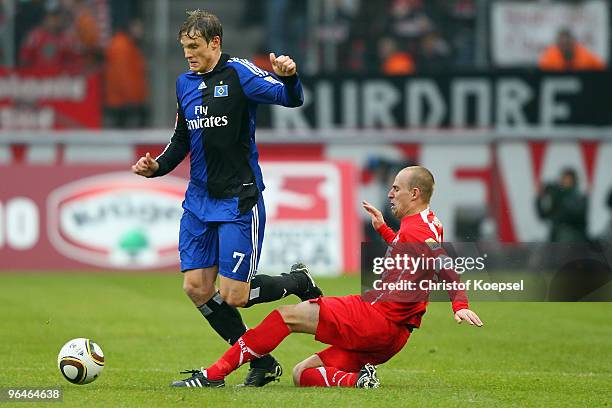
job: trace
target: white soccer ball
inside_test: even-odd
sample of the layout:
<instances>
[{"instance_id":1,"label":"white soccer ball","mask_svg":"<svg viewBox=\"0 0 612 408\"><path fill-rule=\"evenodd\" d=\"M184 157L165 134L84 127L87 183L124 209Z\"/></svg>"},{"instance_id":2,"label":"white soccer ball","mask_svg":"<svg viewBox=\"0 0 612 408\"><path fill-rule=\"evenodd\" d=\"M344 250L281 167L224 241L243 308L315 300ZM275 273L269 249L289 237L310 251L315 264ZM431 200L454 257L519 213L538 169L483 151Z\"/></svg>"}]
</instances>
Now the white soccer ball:
<instances>
[{"instance_id":1,"label":"white soccer ball","mask_svg":"<svg viewBox=\"0 0 612 408\"><path fill-rule=\"evenodd\" d=\"M74 384L85 384L93 382L101 373L104 367L104 355L100 347L93 340L84 338L78 338L68 341L61 349L58 356L58 366L65 379Z\"/></svg>"}]
</instances>

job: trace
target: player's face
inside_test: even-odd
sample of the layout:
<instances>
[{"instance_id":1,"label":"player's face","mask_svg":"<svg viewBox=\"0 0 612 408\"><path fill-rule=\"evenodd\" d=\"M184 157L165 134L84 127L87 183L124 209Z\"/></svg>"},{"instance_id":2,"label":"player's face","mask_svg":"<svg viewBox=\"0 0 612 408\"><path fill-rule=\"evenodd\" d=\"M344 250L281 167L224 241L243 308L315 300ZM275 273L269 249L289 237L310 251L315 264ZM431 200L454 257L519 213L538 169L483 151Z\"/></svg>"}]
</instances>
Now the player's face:
<instances>
[{"instance_id":1,"label":"player's face","mask_svg":"<svg viewBox=\"0 0 612 408\"><path fill-rule=\"evenodd\" d=\"M391 211L396 218L401 219L410 212L412 200L411 199L412 196L411 189L407 188L408 184L403 178L403 174L401 173L396 176L392 186L388 194L388 197L390 201Z\"/></svg>"},{"instance_id":2,"label":"player's face","mask_svg":"<svg viewBox=\"0 0 612 408\"><path fill-rule=\"evenodd\" d=\"M203 73L211 70L216 62L220 52L220 39L216 35L208 44L203 37L199 35L193 38L183 33L180 40L181 45L184 51L184 55L189 65L189 69L194 72L199 72Z\"/></svg>"}]
</instances>

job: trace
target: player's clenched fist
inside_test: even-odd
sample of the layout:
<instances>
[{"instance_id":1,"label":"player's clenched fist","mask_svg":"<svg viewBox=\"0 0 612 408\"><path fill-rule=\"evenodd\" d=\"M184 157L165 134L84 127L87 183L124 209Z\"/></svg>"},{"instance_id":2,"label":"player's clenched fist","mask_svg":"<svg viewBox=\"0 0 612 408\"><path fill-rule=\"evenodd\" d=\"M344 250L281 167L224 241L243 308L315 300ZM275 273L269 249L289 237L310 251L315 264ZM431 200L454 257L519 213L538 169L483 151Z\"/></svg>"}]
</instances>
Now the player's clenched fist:
<instances>
[{"instance_id":1,"label":"player's clenched fist","mask_svg":"<svg viewBox=\"0 0 612 408\"><path fill-rule=\"evenodd\" d=\"M159 167L159 163L149 155L151 154L147 152L145 156L140 158L135 165L132 166L133 173L146 177L150 177L156 172Z\"/></svg>"},{"instance_id":2,"label":"player's clenched fist","mask_svg":"<svg viewBox=\"0 0 612 408\"><path fill-rule=\"evenodd\" d=\"M279 76L291 76L296 74L297 70L296 64L290 57L283 55L276 57L274 53L270 53L270 62L272 66L274 73Z\"/></svg>"}]
</instances>

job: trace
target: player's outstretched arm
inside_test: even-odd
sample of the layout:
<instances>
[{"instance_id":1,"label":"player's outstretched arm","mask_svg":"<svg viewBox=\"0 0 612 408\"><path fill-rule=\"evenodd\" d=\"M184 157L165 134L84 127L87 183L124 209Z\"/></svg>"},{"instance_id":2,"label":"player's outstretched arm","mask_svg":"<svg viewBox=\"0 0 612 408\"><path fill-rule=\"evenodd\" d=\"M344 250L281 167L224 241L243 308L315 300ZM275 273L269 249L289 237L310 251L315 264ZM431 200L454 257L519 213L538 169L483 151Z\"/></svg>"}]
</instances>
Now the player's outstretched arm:
<instances>
[{"instance_id":1,"label":"player's outstretched arm","mask_svg":"<svg viewBox=\"0 0 612 408\"><path fill-rule=\"evenodd\" d=\"M457 311L454 315L455 320L460 324L464 321L468 322L470 325L474 325L480 327L484 326L478 315L469 309L462 309Z\"/></svg>"},{"instance_id":2,"label":"player's outstretched arm","mask_svg":"<svg viewBox=\"0 0 612 408\"><path fill-rule=\"evenodd\" d=\"M151 157L148 151L145 156L140 158L132 167L132 172L138 175L145 177L150 177L156 172L159 167L159 163Z\"/></svg>"},{"instance_id":3,"label":"player's outstretched arm","mask_svg":"<svg viewBox=\"0 0 612 408\"><path fill-rule=\"evenodd\" d=\"M271 73L262 70L248 61L237 59L231 60L238 74L243 91L246 97L253 102L260 104L274 104L289 107L298 107L303 105L304 101L304 97L301 82L297 73L297 65L289 56L283 56L276 57L275 53L270 53L270 61L272 68Z\"/></svg>"},{"instance_id":4,"label":"player's outstretched arm","mask_svg":"<svg viewBox=\"0 0 612 408\"><path fill-rule=\"evenodd\" d=\"M371 218L372 224L375 230L378 230L381 226L385 224L385 221L381 211L368 202L364 200L362 203L363 208L370 214Z\"/></svg>"}]
</instances>

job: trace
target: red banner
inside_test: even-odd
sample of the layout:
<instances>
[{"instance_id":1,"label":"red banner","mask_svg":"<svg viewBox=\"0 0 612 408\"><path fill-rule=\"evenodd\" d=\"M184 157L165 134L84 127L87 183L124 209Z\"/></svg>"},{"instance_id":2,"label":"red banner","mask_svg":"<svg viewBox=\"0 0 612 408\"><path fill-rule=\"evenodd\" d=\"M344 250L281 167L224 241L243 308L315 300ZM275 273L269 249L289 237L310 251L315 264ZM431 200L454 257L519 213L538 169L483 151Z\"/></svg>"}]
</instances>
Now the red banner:
<instances>
[{"instance_id":1,"label":"red banner","mask_svg":"<svg viewBox=\"0 0 612 408\"><path fill-rule=\"evenodd\" d=\"M30 69L8 70L0 67L0 130L37 130L58 129L101 128L101 94L99 74L78 75L61 73L40 69L34 70Z\"/></svg>"},{"instance_id":2,"label":"red banner","mask_svg":"<svg viewBox=\"0 0 612 408\"><path fill-rule=\"evenodd\" d=\"M40 166L15 165L0 167L3 178L0 194L0 270L178 270L178 231L182 210L181 205L187 185L188 166L181 166L170 175L153 179L147 179L133 175L123 166ZM266 234L259 268L267 272L284 272L294 261L306 261L318 274L334 274L357 270L360 235L354 205L355 170L349 163L321 162L269 162L262 165L268 186L264 194L267 210Z\"/></svg>"}]
</instances>

